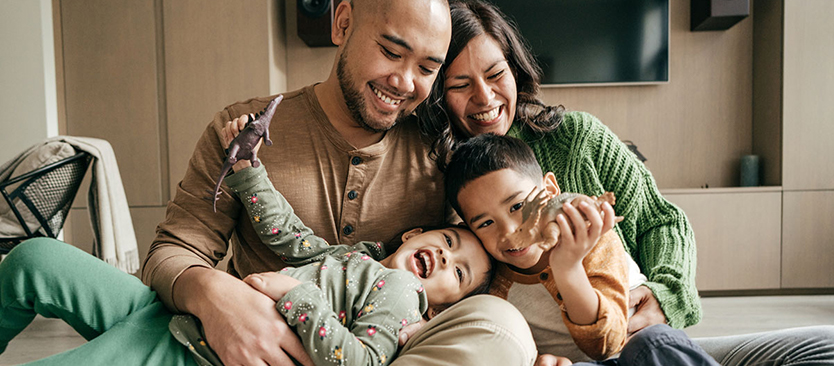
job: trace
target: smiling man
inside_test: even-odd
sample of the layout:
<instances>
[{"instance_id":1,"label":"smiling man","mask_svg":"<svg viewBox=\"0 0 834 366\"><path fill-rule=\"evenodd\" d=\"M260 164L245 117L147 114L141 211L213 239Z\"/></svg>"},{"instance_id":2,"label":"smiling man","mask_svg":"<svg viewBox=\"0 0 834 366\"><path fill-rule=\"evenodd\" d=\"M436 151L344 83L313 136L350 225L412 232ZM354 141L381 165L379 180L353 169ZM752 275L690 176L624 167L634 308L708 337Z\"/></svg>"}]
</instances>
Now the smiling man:
<instances>
[{"instance_id":1,"label":"smiling man","mask_svg":"<svg viewBox=\"0 0 834 366\"><path fill-rule=\"evenodd\" d=\"M340 2L335 12L331 37L338 50L332 71L325 81L285 94L269 127L273 146L262 148L258 155L275 187L283 193L303 222L331 243L352 244L362 240L387 241L408 227L442 224L446 217L442 176L428 156L429 147L424 144L412 112L426 98L447 52L452 27L446 0L357 0ZM250 274L277 270L285 266L281 258L260 242L240 202L225 192L220 195L215 214L206 190L213 187L225 156L221 131L228 122L261 111L274 96L236 103L217 113L199 141L174 199L168 205L166 219L159 226L141 275L171 310L194 314L203 322L208 342L226 364L269 365L288 364L290 357L303 361L308 360L297 338L277 311L273 300L238 280ZM447 364L456 358L462 364L527 364L536 356L532 338L521 315L509 304L494 297L477 296L451 307L414 334L393 364ZM232 255L227 274L213 268L226 255Z\"/></svg>"}]
</instances>

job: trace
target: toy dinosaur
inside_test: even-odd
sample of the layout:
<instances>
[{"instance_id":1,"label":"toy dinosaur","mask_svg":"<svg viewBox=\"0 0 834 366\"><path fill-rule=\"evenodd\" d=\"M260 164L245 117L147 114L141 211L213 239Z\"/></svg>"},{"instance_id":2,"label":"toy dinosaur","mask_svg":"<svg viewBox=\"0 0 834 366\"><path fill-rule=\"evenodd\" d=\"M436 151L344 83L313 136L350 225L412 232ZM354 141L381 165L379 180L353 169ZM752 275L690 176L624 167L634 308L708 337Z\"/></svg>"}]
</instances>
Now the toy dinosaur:
<instances>
[{"instance_id":1,"label":"toy dinosaur","mask_svg":"<svg viewBox=\"0 0 834 366\"><path fill-rule=\"evenodd\" d=\"M216 202L219 200L221 183L236 162L240 160L249 160L253 167L258 167L260 163L257 157L257 153L254 149L263 137L265 145L270 146L272 142L269 137L269 126L277 106L282 100L284 96L280 95L269 103L265 110L255 115L255 119L247 123L244 129L231 141L227 150L227 157L224 162L213 193L213 209L216 213Z\"/></svg>"},{"instance_id":2,"label":"toy dinosaur","mask_svg":"<svg viewBox=\"0 0 834 366\"><path fill-rule=\"evenodd\" d=\"M602 212L601 206L603 202L608 202L613 206L615 202L614 192L607 192L599 197L582 195L577 193L563 193L549 199L545 191L533 191L528 196L521 211L522 217L522 223L516 231L506 236L513 249L521 249L536 244L546 251L554 247L558 242L560 231L556 221L557 216L564 213L562 207L567 201L575 205L582 201L593 204Z\"/></svg>"}]
</instances>

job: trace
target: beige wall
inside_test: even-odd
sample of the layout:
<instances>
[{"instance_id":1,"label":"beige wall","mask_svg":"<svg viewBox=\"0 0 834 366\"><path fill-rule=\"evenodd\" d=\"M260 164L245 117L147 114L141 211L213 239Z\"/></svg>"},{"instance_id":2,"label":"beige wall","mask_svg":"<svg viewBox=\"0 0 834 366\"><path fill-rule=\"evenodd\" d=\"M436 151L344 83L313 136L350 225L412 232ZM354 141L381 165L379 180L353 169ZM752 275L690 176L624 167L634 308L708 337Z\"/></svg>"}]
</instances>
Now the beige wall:
<instances>
[{"instance_id":1,"label":"beige wall","mask_svg":"<svg viewBox=\"0 0 834 366\"><path fill-rule=\"evenodd\" d=\"M56 100L55 60L53 40L52 8L50 0L10 0L0 2L0 110L6 111L0 119L0 165L23 150L47 137L58 135L58 126Z\"/></svg>"}]
</instances>

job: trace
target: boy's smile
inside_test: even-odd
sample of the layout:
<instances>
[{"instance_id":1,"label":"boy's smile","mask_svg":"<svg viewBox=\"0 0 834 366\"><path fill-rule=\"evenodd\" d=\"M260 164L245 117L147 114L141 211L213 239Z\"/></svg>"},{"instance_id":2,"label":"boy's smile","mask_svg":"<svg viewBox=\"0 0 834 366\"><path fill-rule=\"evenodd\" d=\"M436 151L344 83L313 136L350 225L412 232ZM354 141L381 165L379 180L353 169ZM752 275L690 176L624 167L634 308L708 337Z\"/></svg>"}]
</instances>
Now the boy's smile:
<instances>
[{"instance_id":1,"label":"boy's smile","mask_svg":"<svg viewBox=\"0 0 834 366\"><path fill-rule=\"evenodd\" d=\"M547 266L547 257L542 255L544 251L536 244L517 250L507 239L507 235L514 232L522 223L521 209L529 192L540 185L534 180L511 169L502 169L484 175L469 182L458 192L458 200L465 222L479 238L487 251L497 260L508 264L523 272L532 271L536 272ZM544 188L551 194L558 194L559 190L552 173L548 173L543 180Z\"/></svg>"}]
</instances>

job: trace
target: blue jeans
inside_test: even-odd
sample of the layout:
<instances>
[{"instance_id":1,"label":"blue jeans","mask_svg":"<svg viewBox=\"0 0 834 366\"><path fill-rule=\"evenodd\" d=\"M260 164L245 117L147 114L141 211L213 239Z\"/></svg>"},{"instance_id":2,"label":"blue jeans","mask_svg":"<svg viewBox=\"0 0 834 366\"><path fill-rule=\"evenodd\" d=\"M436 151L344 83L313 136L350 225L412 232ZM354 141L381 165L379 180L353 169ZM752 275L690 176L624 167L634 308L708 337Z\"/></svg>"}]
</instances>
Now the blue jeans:
<instances>
[{"instance_id":1,"label":"blue jeans","mask_svg":"<svg viewBox=\"0 0 834 366\"><path fill-rule=\"evenodd\" d=\"M634 366L648 366L652 365L663 366L718 366L718 363L688 337L683 331L674 329L664 324L649 326L635 334L624 347L619 357L603 361L577 363L573 365Z\"/></svg>"}]
</instances>

